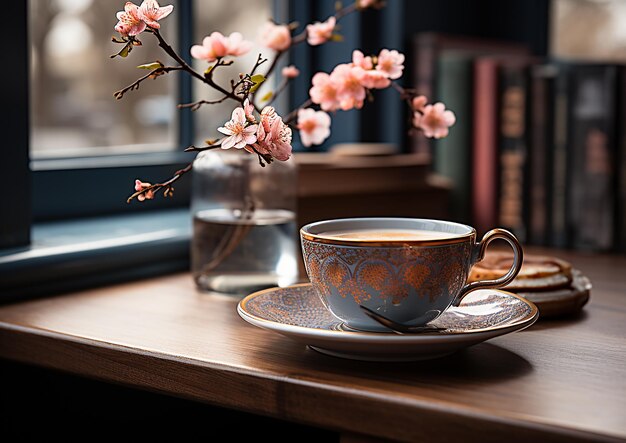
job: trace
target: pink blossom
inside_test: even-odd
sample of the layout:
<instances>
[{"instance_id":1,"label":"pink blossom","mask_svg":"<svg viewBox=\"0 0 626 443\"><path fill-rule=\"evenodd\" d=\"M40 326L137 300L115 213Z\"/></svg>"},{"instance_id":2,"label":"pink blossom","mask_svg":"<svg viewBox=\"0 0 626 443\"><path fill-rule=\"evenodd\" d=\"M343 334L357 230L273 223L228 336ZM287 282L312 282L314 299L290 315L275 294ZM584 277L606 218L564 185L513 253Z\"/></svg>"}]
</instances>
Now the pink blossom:
<instances>
[{"instance_id":1,"label":"pink blossom","mask_svg":"<svg viewBox=\"0 0 626 443\"><path fill-rule=\"evenodd\" d=\"M145 30L146 24L140 16L139 7L131 2L126 2L124 6L124 11L120 11L116 14L118 21L115 27L115 30L124 36L136 36Z\"/></svg>"},{"instance_id":2,"label":"pink blossom","mask_svg":"<svg viewBox=\"0 0 626 443\"><path fill-rule=\"evenodd\" d=\"M135 183L135 191L139 192L152 186L152 184L147 182L143 182L136 178ZM137 200L139 201L143 201L147 199L152 199L154 198L154 194L153 190L149 190L141 194L137 195Z\"/></svg>"},{"instance_id":3,"label":"pink blossom","mask_svg":"<svg viewBox=\"0 0 626 443\"><path fill-rule=\"evenodd\" d=\"M300 72L297 67L293 65L288 65L290 66L283 67L281 71L281 74L286 78L291 79L295 78L299 76Z\"/></svg>"},{"instance_id":4,"label":"pink blossom","mask_svg":"<svg viewBox=\"0 0 626 443\"><path fill-rule=\"evenodd\" d=\"M155 29L159 29L160 25L158 21L168 16L173 10L173 5L163 6L165 7L160 7L157 0L144 0L139 8L139 15L146 24L148 26Z\"/></svg>"},{"instance_id":5,"label":"pink blossom","mask_svg":"<svg viewBox=\"0 0 626 443\"><path fill-rule=\"evenodd\" d=\"M285 51L291 46L291 33L289 27L286 25L278 25L268 21L261 29L259 39L262 46L278 51Z\"/></svg>"},{"instance_id":6,"label":"pink blossom","mask_svg":"<svg viewBox=\"0 0 626 443\"><path fill-rule=\"evenodd\" d=\"M336 85L337 93L337 99L339 103L339 107L343 110L348 110L354 108L360 109L363 105L364 100L366 96L366 92L361 82L364 75L364 70L359 67L352 66L348 64L339 64L334 69L330 75L331 81Z\"/></svg>"},{"instance_id":7,"label":"pink blossom","mask_svg":"<svg viewBox=\"0 0 626 443\"><path fill-rule=\"evenodd\" d=\"M205 37L201 45L194 45L191 49L191 54L193 58L204 60L211 62L229 55L234 56L242 55L248 52L252 47L252 43L243 39L243 37L240 33L236 32L231 33L229 37L227 37L218 32L214 32L209 36Z\"/></svg>"},{"instance_id":8,"label":"pink blossom","mask_svg":"<svg viewBox=\"0 0 626 443\"><path fill-rule=\"evenodd\" d=\"M254 105L250 103L248 98L246 98L243 104L244 113L247 121L253 123L257 122L253 114L254 110Z\"/></svg>"},{"instance_id":9,"label":"pink blossom","mask_svg":"<svg viewBox=\"0 0 626 443\"><path fill-rule=\"evenodd\" d=\"M456 120L455 116L453 112L445 109L445 105L442 103L436 103L433 105L427 105L423 108L422 115L418 112L414 112L413 123L414 126L423 130L425 136L439 139L447 136L449 131L448 128L454 124Z\"/></svg>"},{"instance_id":10,"label":"pink blossom","mask_svg":"<svg viewBox=\"0 0 626 443\"><path fill-rule=\"evenodd\" d=\"M306 26L307 36L307 41L310 45L314 46L322 44L328 41L331 37L336 24L336 19L333 15L324 22L316 22Z\"/></svg>"},{"instance_id":11,"label":"pink blossom","mask_svg":"<svg viewBox=\"0 0 626 443\"><path fill-rule=\"evenodd\" d=\"M289 159L292 149L291 143L292 139L292 132L290 127L284 123L281 117L276 113L274 108L270 106L266 106L261 112L261 117L256 136L258 143L254 145L257 150L264 154L269 154L274 158L280 161L285 161Z\"/></svg>"},{"instance_id":12,"label":"pink blossom","mask_svg":"<svg viewBox=\"0 0 626 443\"><path fill-rule=\"evenodd\" d=\"M366 9L372 7L378 7L379 5L380 0L357 0L357 7L361 9Z\"/></svg>"},{"instance_id":13,"label":"pink blossom","mask_svg":"<svg viewBox=\"0 0 626 443\"><path fill-rule=\"evenodd\" d=\"M402 76L402 72L404 68L403 64L405 59L405 55L395 50L384 49L379 53L377 62L376 69L380 71L385 72L390 79L396 79Z\"/></svg>"},{"instance_id":14,"label":"pink blossom","mask_svg":"<svg viewBox=\"0 0 626 443\"><path fill-rule=\"evenodd\" d=\"M415 111L423 111L423 110L426 105L428 101L427 97L423 96L425 95L421 95L413 98L412 103L412 109Z\"/></svg>"},{"instance_id":15,"label":"pink blossom","mask_svg":"<svg viewBox=\"0 0 626 443\"><path fill-rule=\"evenodd\" d=\"M330 128L331 120L329 115L323 111L316 111L310 108L305 109L300 109L298 112L298 121L297 126L299 130L301 140L303 145L307 147L321 144L330 134Z\"/></svg>"},{"instance_id":16,"label":"pink blossom","mask_svg":"<svg viewBox=\"0 0 626 443\"><path fill-rule=\"evenodd\" d=\"M338 108L337 87L331 78L329 74L322 72L317 72L312 79L312 87L308 92L313 103L319 104L322 109L326 111L333 111Z\"/></svg>"},{"instance_id":17,"label":"pink blossom","mask_svg":"<svg viewBox=\"0 0 626 443\"><path fill-rule=\"evenodd\" d=\"M352 56L352 65L360 67L365 70L369 70L373 69L373 64L372 57L368 56L366 58L362 52L358 50L354 50Z\"/></svg>"},{"instance_id":18,"label":"pink blossom","mask_svg":"<svg viewBox=\"0 0 626 443\"><path fill-rule=\"evenodd\" d=\"M364 70L360 75L360 81L362 85L366 88L371 89L382 89L387 88L391 84L391 80L388 78L387 74L381 71L375 70Z\"/></svg>"},{"instance_id":19,"label":"pink blossom","mask_svg":"<svg viewBox=\"0 0 626 443\"><path fill-rule=\"evenodd\" d=\"M218 128L218 131L228 136L221 141L221 148L226 149L233 148L240 149L249 144L254 144L257 140L256 133L258 125L255 124L246 126L246 117L244 109L239 107L232 111L231 120L225 123L224 127Z\"/></svg>"}]
</instances>

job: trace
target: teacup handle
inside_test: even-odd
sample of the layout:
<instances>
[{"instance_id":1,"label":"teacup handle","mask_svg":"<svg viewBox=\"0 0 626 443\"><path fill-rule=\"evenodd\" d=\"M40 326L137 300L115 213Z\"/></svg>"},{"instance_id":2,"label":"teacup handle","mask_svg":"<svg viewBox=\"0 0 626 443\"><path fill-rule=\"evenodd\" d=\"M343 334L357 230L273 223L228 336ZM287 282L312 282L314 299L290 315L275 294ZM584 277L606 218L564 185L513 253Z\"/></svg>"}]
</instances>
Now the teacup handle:
<instances>
[{"instance_id":1,"label":"teacup handle","mask_svg":"<svg viewBox=\"0 0 626 443\"><path fill-rule=\"evenodd\" d=\"M503 239L512 247L514 255L513 259L513 263L507 274L499 278L492 280L486 280L469 283L463 287L453 302L453 306L458 306L464 297L472 291L482 288L500 288L510 283L517 275L522 267L523 257L523 250L517 238L510 232L504 229L496 228L486 233L480 242L475 245L477 252L473 263L481 261L484 257L487 246L495 239Z\"/></svg>"}]
</instances>

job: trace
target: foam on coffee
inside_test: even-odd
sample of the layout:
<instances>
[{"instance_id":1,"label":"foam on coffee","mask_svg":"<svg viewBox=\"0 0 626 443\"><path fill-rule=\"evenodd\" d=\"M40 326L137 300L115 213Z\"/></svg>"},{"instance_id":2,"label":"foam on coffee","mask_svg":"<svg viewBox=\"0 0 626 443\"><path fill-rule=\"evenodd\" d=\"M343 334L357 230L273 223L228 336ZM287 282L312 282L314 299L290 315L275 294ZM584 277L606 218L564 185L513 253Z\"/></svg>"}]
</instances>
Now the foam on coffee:
<instances>
[{"instance_id":1,"label":"foam on coffee","mask_svg":"<svg viewBox=\"0 0 626 443\"><path fill-rule=\"evenodd\" d=\"M317 235L325 238L346 240L363 241L410 241L446 239L458 237L464 234L450 233L446 232L415 229L357 229L330 231L323 232Z\"/></svg>"}]
</instances>

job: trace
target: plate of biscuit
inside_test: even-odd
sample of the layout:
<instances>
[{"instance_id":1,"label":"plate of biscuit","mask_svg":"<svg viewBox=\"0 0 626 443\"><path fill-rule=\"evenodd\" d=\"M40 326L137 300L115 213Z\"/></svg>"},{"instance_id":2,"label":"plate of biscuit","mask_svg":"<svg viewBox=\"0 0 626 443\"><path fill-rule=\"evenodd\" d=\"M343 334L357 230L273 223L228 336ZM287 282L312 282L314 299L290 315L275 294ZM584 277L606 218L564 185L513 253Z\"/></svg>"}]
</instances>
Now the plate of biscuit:
<instances>
[{"instance_id":1,"label":"plate of biscuit","mask_svg":"<svg viewBox=\"0 0 626 443\"><path fill-rule=\"evenodd\" d=\"M534 303L539 309L541 319L569 316L578 313L590 299L591 282L580 270L573 268L570 263L557 257L531 254L525 254L522 267L517 277L508 285L502 289L519 295ZM488 252L483 260L475 265L471 270L468 281L474 281L497 278L509 271L513 258L513 254L505 252Z\"/></svg>"}]
</instances>

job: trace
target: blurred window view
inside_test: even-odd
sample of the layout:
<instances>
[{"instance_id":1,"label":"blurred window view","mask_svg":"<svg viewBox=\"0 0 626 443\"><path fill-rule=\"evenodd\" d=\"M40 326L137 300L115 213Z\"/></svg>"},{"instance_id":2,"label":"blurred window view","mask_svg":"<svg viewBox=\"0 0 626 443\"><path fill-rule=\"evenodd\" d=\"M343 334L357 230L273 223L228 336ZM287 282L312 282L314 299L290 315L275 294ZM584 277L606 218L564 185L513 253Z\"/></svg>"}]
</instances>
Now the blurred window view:
<instances>
[{"instance_id":1,"label":"blurred window view","mask_svg":"<svg viewBox=\"0 0 626 443\"><path fill-rule=\"evenodd\" d=\"M553 0L551 32L551 54L563 58L620 62L626 62L626 7L626 1L622 0Z\"/></svg>"},{"instance_id":2,"label":"blurred window view","mask_svg":"<svg viewBox=\"0 0 626 443\"><path fill-rule=\"evenodd\" d=\"M172 73L142 83L139 90L129 92L119 101L112 94L146 73L136 66L159 59L168 64L169 59L156 44L151 34L141 34L143 46L134 49L127 58L108 58L122 47L112 42L117 11L123 9L124 1L98 0L29 0L29 33L31 48L31 75L30 80L31 122L30 151L32 159L164 151L177 148L179 138L177 121L178 73ZM194 41L201 42L202 38L214 31L228 33L238 30L249 40L255 40L258 27L271 16L271 0L255 1L255 7L250 9L248 0L196 1L194 5L195 30ZM217 136L214 130L230 116L233 103L224 103L220 106L206 106L196 112L198 140ZM173 47L177 48L177 0L160 2L175 5L174 13L162 22L161 32ZM259 53L257 48L215 77L227 86L224 77L251 67ZM198 99L212 97L201 84L193 84ZM196 68L204 70L203 63L195 63Z\"/></svg>"},{"instance_id":3,"label":"blurred window view","mask_svg":"<svg viewBox=\"0 0 626 443\"><path fill-rule=\"evenodd\" d=\"M140 36L145 45L137 48L126 58L108 58L121 49L121 45L110 42L116 22L116 12L123 8L123 1L81 0L29 0L29 28L31 47L31 133L30 146L31 158L82 156L134 152L156 151L174 148L176 139L176 73L142 83L139 90L126 94L122 100L115 100L112 93L131 83L146 72L135 68L141 64L164 58L159 47L153 44L154 37L148 34ZM171 44L176 45L176 21L173 17L164 22L163 33Z\"/></svg>"}]
</instances>

